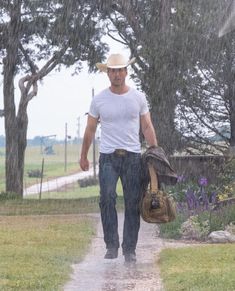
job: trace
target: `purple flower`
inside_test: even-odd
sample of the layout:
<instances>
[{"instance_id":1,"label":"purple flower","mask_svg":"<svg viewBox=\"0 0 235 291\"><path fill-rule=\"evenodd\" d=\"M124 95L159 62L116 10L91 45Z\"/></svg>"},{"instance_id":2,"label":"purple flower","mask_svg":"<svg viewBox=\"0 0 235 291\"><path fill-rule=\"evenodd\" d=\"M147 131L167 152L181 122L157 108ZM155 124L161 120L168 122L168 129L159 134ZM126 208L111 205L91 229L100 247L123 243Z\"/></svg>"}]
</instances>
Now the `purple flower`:
<instances>
[{"instance_id":1,"label":"purple flower","mask_svg":"<svg viewBox=\"0 0 235 291\"><path fill-rule=\"evenodd\" d=\"M186 180L184 175L181 175L177 177L177 182L180 183L186 182L184 181Z\"/></svg>"},{"instance_id":2,"label":"purple flower","mask_svg":"<svg viewBox=\"0 0 235 291\"><path fill-rule=\"evenodd\" d=\"M205 207L205 209L207 209L208 211L209 205L209 200L208 195L204 192L206 191L202 191L201 194L202 202Z\"/></svg>"},{"instance_id":3,"label":"purple flower","mask_svg":"<svg viewBox=\"0 0 235 291\"><path fill-rule=\"evenodd\" d=\"M217 199L217 193L216 192L212 192L210 198L210 202L213 204L215 204Z\"/></svg>"},{"instance_id":4,"label":"purple flower","mask_svg":"<svg viewBox=\"0 0 235 291\"><path fill-rule=\"evenodd\" d=\"M207 186L208 185L208 181L207 178L203 177L201 177L198 182L200 186Z\"/></svg>"},{"instance_id":5,"label":"purple flower","mask_svg":"<svg viewBox=\"0 0 235 291\"><path fill-rule=\"evenodd\" d=\"M188 189L186 193L186 200L188 207L189 210L196 209L199 204L198 199L197 199L195 191L191 190L193 189Z\"/></svg>"}]
</instances>

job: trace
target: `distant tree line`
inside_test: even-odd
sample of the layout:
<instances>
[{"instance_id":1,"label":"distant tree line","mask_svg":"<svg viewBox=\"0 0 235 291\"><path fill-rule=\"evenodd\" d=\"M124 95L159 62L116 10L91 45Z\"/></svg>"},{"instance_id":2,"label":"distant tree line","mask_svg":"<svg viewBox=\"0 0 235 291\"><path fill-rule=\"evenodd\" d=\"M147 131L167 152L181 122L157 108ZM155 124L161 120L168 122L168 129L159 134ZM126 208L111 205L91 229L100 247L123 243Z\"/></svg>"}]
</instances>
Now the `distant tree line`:
<instances>
[{"instance_id":1,"label":"distant tree line","mask_svg":"<svg viewBox=\"0 0 235 291\"><path fill-rule=\"evenodd\" d=\"M35 136L35 137L31 139L27 139L27 146L41 146L42 144L42 140L41 136ZM82 142L82 138L75 138L71 140L70 139L69 143L76 144L81 144ZM6 141L5 136L1 135L0 138L0 147L5 147L6 143ZM53 142L53 144L64 144L64 139L54 139L50 142Z\"/></svg>"}]
</instances>

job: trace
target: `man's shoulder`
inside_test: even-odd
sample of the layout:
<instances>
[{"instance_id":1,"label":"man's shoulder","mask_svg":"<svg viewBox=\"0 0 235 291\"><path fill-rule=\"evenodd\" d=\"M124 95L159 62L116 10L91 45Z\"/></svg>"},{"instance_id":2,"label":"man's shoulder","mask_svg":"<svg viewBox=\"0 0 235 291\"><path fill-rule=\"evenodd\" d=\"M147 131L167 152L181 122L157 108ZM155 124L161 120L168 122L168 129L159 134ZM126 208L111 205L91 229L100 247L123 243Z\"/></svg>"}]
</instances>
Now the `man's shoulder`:
<instances>
[{"instance_id":1,"label":"man's shoulder","mask_svg":"<svg viewBox=\"0 0 235 291\"><path fill-rule=\"evenodd\" d=\"M94 98L99 99L99 98L103 98L103 97L107 96L108 92L109 94L109 90L110 89L106 88L104 89L95 95Z\"/></svg>"},{"instance_id":2,"label":"man's shoulder","mask_svg":"<svg viewBox=\"0 0 235 291\"><path fill-rule=\"evenodd\" d=\"M144 100L142 99L146 99L146 97L145 93L135 88L131 87L130 90L130 94L131 94L137 97L138 98Z\"/></svg>"}]
</instances>

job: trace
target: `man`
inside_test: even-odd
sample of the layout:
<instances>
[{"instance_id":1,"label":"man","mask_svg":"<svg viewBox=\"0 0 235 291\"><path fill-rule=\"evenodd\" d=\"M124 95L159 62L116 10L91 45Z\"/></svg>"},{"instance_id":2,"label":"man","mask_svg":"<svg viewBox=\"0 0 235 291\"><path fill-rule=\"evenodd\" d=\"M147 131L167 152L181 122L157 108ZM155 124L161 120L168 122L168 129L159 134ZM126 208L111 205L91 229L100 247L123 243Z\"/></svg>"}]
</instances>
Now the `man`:
<instances>
[{"instance_id":1,"label":"man","mask_svg":"<svg viewBox=\"0 0 235 291\"><path fill-rule=\"evenodd\" d=\"M116 207L116 187L118 179L120 178L123 189L125 207L122 249L126 262L136 262L136 255L135 251L137 243L140 224L140 215L139 211L141 175L141 147L139 137L139 133L140 125L143 134L149 146L157 145L157 141L154 129L151 120L145 95L135 89L128 86L125 81L127 74L127 67L134 62L134 58L128 62L121 54L112 54L108 59L106 64L97 63L98 70L106 72L110 81L110 87L104 90L92 99L82 146L80 162L81 169L85 171L89 169L89 162L87 158L88 151L95 133L98 122L100 120L101 128L101 136L99 166L100 202L101 217L104 235L104 240L106 245L107 251L105 255L105 259L117 259L119 244L118 223Z\"/></svg>"}]
</instances>

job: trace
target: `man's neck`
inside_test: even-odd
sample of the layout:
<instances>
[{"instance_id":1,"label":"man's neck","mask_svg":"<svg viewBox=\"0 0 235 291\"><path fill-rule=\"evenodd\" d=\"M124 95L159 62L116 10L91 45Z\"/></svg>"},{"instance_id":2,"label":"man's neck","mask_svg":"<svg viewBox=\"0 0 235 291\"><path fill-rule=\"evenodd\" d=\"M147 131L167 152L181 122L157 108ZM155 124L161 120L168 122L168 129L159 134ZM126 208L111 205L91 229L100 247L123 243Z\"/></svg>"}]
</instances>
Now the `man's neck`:
<instances>
[{"instance_id":1,"label":"man's neck","mask_svg":"<svg viewBox=\"0 0 235 291\"><path fill-rule=\"evenodd\" d=\"M121 86L114 86L112 85L108 88L110 89L112 93L120 95L123 94L127 93L129 90L129 86L125 85Z\"/></svg>"}]
</instances>

